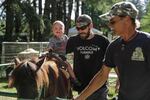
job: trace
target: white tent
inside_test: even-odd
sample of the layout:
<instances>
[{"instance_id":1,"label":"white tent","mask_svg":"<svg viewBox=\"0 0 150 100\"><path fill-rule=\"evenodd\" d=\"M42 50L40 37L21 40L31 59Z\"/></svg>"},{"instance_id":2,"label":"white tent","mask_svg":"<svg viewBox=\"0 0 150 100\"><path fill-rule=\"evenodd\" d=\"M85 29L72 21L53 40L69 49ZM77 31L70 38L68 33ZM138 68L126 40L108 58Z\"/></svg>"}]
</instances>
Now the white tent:
<instances>
[{"instance_id":1,"label":"white tent","mask_svg":"<svg viewBox=\"0 0 150 100\"><path fill-rule=\"evenodd\" d=\"M77 27L72 27L74 28L70 28L68 32L68 37L70 37L78 34L78 32L76 28ZM94 28L92 29L93 33L102 35L102 32L97 29Z\"/></svg>"}]
</instances>

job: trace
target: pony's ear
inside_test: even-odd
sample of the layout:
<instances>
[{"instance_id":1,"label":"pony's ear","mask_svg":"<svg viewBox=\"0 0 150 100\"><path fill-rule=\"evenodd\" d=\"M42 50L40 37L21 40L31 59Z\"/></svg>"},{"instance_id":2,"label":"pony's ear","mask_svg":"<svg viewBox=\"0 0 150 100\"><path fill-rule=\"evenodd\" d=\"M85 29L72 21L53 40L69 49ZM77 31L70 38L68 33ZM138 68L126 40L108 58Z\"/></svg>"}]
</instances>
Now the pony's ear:
<instances>
[{"instance_id":1,"label":"pony's ear","mask_svg":"<svg viewBox=\"0 0 150 100\"><path fill-rule=\"evenodd\" d=\"M15 65L18 66L21 62L19 58L17 57L15 57L14 60Z\"/></svg>"}]
</instances>

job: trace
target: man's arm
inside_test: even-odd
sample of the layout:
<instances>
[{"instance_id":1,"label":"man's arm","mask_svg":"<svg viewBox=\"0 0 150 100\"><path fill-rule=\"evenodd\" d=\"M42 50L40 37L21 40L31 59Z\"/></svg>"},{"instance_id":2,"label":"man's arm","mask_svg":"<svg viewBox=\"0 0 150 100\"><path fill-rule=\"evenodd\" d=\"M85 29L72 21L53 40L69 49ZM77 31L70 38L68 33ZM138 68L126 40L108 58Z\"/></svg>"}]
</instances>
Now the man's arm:
<instances>
[{"instance_id":1,"label":"man's arm","mask_svg":"<svg viewBox=\"0 0 150 100\"><path fill-rule=\"evenodd\" d=\"M109 74L109 73L111 69L111 68L104 65L103 65L102 69L97 73L86 88L81 92L77 98L74 99L77 100L84 100L94 92L102 86L103 86L103 84L107 81Z\"/></svg>"}]
</instances>

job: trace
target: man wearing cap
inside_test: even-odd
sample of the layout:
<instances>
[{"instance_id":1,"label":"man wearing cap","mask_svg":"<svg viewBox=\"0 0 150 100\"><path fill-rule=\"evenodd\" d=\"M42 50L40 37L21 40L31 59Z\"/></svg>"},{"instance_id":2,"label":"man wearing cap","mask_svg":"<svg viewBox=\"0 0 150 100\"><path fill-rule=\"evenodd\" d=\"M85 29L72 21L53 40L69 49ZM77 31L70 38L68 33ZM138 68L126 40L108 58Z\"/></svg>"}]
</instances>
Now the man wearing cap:
<instances>
[{"instance_id":1,"label":"man wearing cap","mask_svg":"<svg viewBox=\"0 0 150 100\"><path fill-rule=\"evenodd\" d=\"M114 5L113 5L109 13L105 14L105 17L109 18L109 26L113 32L120 36L108 46L105 56L104 65L103 65L101 70L97 73L90 83L76 99L77 100L83 100L85 99L104 84L108 77L109 73L112 68L116 68L118 69L118 73L120 85L119 90L118 96L118 100L150 100L150 71L150 42L150 36L148 33L136 30L136 19L138 14L138 10L136 8L132 3L128 2L120 2ZM100 16L104 18L104 15Z\"/></svg>"},{"instance_id":2,"label":"man wearing cap","mask_svg":"<svg viewBox=\"0 0 150 100\"><path fill-rule=\"evenodd\" d=\"M95 34L92 32L93 25L91 17L85 14L78 16L76 23L76 28L78 31L78 35L69 38L69 39L67 43L66 50L67 54L72 53L74 54L73 67L74 72L78 80L81 84L80 86L74 84L74 89L79 93L88 85L90 81L97 72L101 69L102 65L102 60L103 60L106 49L109 43L108 39L107 39L103 36ZM105 84L88 98L88 100L96 100L100 99L102 100L106 100L108 90L105 81Z\"/></svg>"}]
</instances>

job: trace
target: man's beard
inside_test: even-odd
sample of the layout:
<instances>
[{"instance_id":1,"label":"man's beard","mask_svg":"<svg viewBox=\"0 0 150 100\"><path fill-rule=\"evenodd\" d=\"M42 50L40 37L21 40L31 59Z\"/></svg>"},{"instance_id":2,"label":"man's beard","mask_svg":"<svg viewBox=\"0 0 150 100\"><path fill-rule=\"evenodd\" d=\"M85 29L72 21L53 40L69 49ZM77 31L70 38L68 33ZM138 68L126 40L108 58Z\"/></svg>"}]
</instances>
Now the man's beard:
<instances>
[{"instance_id":1,"label":"man's beard","mask_svg":"<svg viewBox=\"0 0 150 100\"><path fill-rule=\"evenodd\" d=\"M85 32L79 33L80 38L84 40L86 40L90 35L90 28L86 34Z\"/></svg>"}]
</instances>

